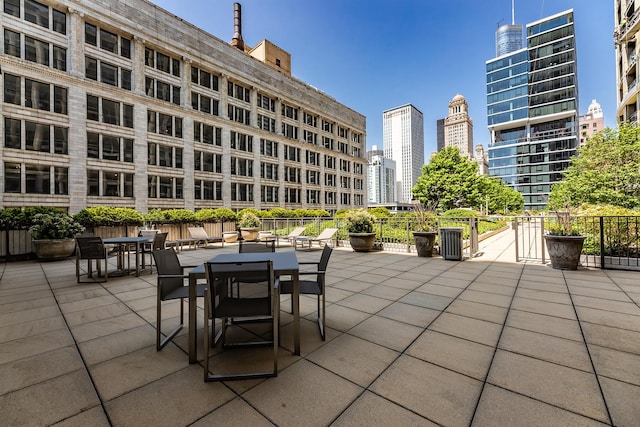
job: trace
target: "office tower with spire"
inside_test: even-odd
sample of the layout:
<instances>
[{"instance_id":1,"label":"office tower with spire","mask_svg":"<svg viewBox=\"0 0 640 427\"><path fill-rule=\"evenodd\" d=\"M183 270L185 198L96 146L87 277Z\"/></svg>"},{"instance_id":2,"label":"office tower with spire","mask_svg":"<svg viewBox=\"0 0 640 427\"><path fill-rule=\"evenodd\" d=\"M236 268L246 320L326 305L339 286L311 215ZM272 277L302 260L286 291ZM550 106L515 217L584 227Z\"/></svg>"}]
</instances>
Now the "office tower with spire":
<instances>
[{"instance_id":1,"label":"office tower with spire","mask_svg":"<svg viewBox=\"0 0 640 427\"><path fill-rule=\"evenodd\" d=\"M460 154L464 157L471 159L474 155L473 150L473 122L468 113L468 104L465 98L457 93L449 103L449 114L444 120L444 147L455 147L459 149Z\"/></svg>"},{"instance_id":2,"label":"office tower with spire","mask_svg":"<svg viewBox=\"0 0 640 427\"><path fill-rule=\"evenodd\" d=\"M396 165L396 174L397 196L399 202L409 202L413 199L412 189L421 173L421 169L424 163L424 132L423 113L411 104L406 104L383 112L383 142L384 156L395 161Z\"/></svg>"},{"instance_id":3,"label":"office tower with spire","mask_svg":"<svg viewBox=\"0 0 640 427\"><path fill-rule=\"evenodd\" d=\"M489 174L500 178L507 184L524 195L525 209L538 210L545 209L552 184L562 179L562 173L568 166L578 144L578 104L577 67L573 10L568 10L526 25L526 47L486 61L487 83L487 110L490 135L489 156Z\"/></svg>"},{"instance_id":4,"label":"office tower with spire","mask_svg":"<svg viewBox=\"0 0 640 427\"><path fill-rule=\"evenodd\" d=\"M496 57L508 54L523 48L523 27L519 24L515 24L515 15L514 0L512 0L512 15L511 24L503 25L498 28L496 32Z\"/></svg>"}]
</instances>

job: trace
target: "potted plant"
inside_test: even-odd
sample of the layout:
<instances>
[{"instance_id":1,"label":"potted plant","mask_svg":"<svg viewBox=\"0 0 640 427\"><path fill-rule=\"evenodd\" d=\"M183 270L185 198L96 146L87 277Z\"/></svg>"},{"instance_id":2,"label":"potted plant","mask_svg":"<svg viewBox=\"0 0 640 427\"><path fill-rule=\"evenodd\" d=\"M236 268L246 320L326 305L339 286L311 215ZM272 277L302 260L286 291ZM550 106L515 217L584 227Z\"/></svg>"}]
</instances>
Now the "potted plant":
<instances>
[{"instance_id":1,"label":"potted plant","mask_svg":"<svg viewBox=\"0 0 640 427\"><path fill-rule=\"evenodd\" d=\"M366 252L371 250L375 243L374 225L376 218L365 209L361 209L357 210L351 211L346 215L347 229L349 235L350 243L353 250L359 252Z\"/></svg>"},{"instance_id":2,"label":"potted plant","mask_svg":"<svg viewBox=\"0 0 640 427\"><path fill-rule=\"evenodd\" d=\"M257 240L259 235L259 228L261 224L260 218L253 212L247 211L239 215L238 225L240 229L242 236L244 240Z\"/></svg>"},{"instance_id":3,"label":"potted plant","mask_svg":"<svg viewBox=\"0 0 640 427\"><path fill-rule=\"evenodd\" d=\"M42 213L34 215L30 229L35 252L39 259L53 260L67 258L73 254L75 247L75 235L84 231L84 227L65 212L58 213Z\"/></svg>"},{"instance_id":4,"label":"potted plant","mask_svg":"<svg viewBox=\"0 0 640 427\"><path fill-rule=\"evenodd\" d=\"M434 247L437 233L433 226L435 219L435 215L431 210L426 208L423 204L418 202L414 207L415 223L415 228L412 232L415 240L417 255L420 257L432 257Z\"/></svg>"},{"instance_id":5,"label":"potted plant","mask_svg":"<svg viewBox=\"0 0 640 427\"><path fill-rule=\"evenodd\" d=\"M569 207L564 210L555 212L556 221L548 229L544 237L552 267L555 269L568 270L577 270L585 238L575 227L573 223L573 219Z\"/></svg>"}]
</instances>

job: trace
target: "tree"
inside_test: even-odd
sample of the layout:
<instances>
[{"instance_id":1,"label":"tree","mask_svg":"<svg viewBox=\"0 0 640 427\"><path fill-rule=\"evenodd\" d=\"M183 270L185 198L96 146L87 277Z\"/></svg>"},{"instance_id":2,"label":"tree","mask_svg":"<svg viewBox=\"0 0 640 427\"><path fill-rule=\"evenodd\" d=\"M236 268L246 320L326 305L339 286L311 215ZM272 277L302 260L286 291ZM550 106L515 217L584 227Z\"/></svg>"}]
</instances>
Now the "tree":
<instances>
[{"instance_id":1,"label":"tree","mask_svg":"<svg viewBox=\"0 0 640 427\"><path fill-rule=\"evenodd\" d=\"M447 210L455 208L476 207L481 206L484 199L482 188L482 178L478 174L478 168L477 164L461 156L458 149L454 147L446 147L431 158L430 162L422 167L422 174L417 180L416 184L412 189L414 197L424 204L439 210Z\"/></svg>"},{"instance_id":2,"label":"tree","mask_svg":"<svg viewBox=\"0 0 640 427\"><path fill-rule=\"evenodd\" d=\"M486 181L486 188L485 192L488 202L488 213L502 213L518 211L522 210L524 203L524 198L519 192L505 184L500 178L494 177L483 177Z\"/></svg>"},{"instance_id":3,"label":"tree","mask_svg":"<svg viewBox=\"0 0 640 427\"><path fill-rule=\"evenodd\" d=\"M578 155L572 159L570 165L564 173L564 180L552 186L549 202L549 207L555 209L562 208L566 200L571 200L572 205L579 205L585 203L596 205L608 204L630 208L640 207L640 128L637 124L621 123L617 130L608 128L595 134L588 138L586 144L578 149Z\"/></svg>"}]
</instances>

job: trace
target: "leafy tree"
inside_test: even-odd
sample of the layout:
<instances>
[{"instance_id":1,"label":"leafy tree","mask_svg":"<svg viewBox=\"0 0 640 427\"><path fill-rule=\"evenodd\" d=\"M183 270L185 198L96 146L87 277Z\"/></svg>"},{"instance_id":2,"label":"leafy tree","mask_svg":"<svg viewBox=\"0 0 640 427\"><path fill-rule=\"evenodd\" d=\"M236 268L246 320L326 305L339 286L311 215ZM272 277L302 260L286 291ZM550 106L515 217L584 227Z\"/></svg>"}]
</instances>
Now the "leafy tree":
<instances>
[{"instance_id":1,"label":"leafy tree","mask_svg":"<svg viewBox=\"0 0 640 427\"><path fill-rule=\"evenodd\" d=\"M564 180L552 186L549 202L549 207L553 209L563 208L567 200L571 200L571 204L576 206L585 203L596 205L612 205L630 208L640 207L640 128L637 124L621 123L617 129L606 128L588 138L586 144L578 149L578 156L572 158L570 165L564 173Z\"/></svg>"},{"instance_id":2,"label":"leafy tree","mask_svg":"<svg viewBox=\"0 0 640 427\"><path fill-rule=\"evenodd\" d=\"M500 178L494 177L483 177L485 181L485 197L487 197L488 205L488 212L493 213L501 213L518 211L522 210L524 203L524 198L519 192L505 184Z\"/></svg>"},{"instance_id":3,"label":"leafy tree","mask_svg":"<svg viewBox=\"0 0 640 427\"><path fill-rule=\"evenodd\" d=\"M413 188L413 194L420 202L431 207L435 210L444 210L467 207L480 206L482 199L481 178L478 174L478 168L477 164L460 155L459 149L453 147L446 147L431 158L430 162L422 167L422 174L417 180L416 184Z\"/></svg>"}]
</instances>

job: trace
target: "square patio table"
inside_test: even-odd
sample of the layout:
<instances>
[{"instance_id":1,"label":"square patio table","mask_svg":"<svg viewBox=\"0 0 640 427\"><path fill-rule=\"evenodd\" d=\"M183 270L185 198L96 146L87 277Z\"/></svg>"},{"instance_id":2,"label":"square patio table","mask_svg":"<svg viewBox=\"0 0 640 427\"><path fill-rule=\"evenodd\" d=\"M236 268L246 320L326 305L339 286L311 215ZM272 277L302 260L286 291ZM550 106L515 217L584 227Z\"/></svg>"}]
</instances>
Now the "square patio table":
<instances>
[{"instance_id":1,"label":"square patio table","mask_svg":"<svg viewBox=\"0 0 640 427\"><path fill-rule=\"evenodd\" d=\"M299 264L295 252L268 252L266 253L232 253L220 254L210 259L209 262L237 262L271 260L273 263L274 273L276 276L285 275L290 275L293 283L293 293L292 297L293 301L294 327L294 353L300 356L300 321L299 298L300 293L299 284ZM205 268L203 263L190 270L189 275L189 329L188 333L189 345L189 364L197 363L197 301L196 288L197 280L205 277Z\"/></svg>"},{"instance_id":2,"label":"square patio table","mask_svg":"<svg viewBox=\"0 0 640 427\"><path fill-rule=\"evenodd\" d=\"M118 237L102 239L104 244L111 244L123 247L128 250L132 247L135 247L136 258L135 267L135 275L138 276L140 275L140 256L141 248L144 243L149 243L153 242L154 237L150 236L144 236L140 237ZM122 265L122 270L130 274L130 269L124 270L124 265Z\"/></svg>"}]
</instances>

